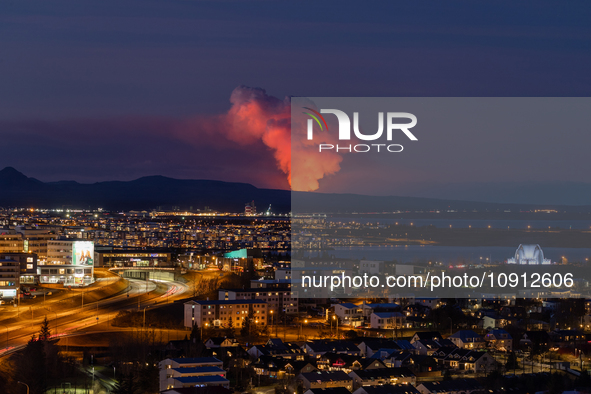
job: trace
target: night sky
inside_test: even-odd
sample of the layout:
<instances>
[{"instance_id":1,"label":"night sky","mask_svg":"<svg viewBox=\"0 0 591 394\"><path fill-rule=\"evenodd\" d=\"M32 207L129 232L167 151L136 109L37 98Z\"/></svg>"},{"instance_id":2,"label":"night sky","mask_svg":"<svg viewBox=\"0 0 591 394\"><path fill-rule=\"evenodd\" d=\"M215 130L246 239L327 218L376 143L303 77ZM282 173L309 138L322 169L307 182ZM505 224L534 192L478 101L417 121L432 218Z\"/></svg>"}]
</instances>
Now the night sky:
<instances>
[{"instance_id":1,"label":"night sky","mask_svg":"<svg viewBox=\"0 0 591 394\"><path fill-rule=\"evenodd\" d=\"M3 146L0 167L11 166L42 181L71 180L90 182L105 180L129 180L147 175L248 182L260 187L289 188L286 175L278 166L277 151L256 132L242 139L242 126L235 124L245 99L255 97L262 105L261 117L270 114L274 122L283 123L287 96L329 97L340 96L588 96L591 91L591 4L587 1L412 2L306 1L291 2L177 1L7 1L0 3L0 140ZM573 161L556 160L556 170L535 181L557 181L565 179L587 183L585 172L573 177ZM429 183L439 176L436 172L419 180L401 176L401 191L405 179ZM589 146L591 136L578 136L572 145ZM452 180L466 183L475 182L473 173ZM499 181L505 177L502 172L481 181ZM509 180L513 169L504 167ZM248 90L240 85L267 90Z\"/></svg>"}]
</instances>

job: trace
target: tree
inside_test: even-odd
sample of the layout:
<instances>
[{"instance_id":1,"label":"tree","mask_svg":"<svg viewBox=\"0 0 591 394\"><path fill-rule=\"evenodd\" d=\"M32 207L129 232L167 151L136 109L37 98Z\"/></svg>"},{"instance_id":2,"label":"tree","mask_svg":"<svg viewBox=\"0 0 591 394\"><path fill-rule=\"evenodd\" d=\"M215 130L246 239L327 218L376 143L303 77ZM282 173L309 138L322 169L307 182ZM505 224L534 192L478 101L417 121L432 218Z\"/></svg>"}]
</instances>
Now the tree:
<instances>
[{"instance_id":1,"label":"tree","mask_svg":"<svg viewBox=\"0 0 591 394\"><path fill-rule=\"evenodd\" d=\"M192 328L189 339L194 343L199 343L202 341L201 332L198 325L196 324L195 323L192 327Z\"/></svg>"},{"instance_id":2,"label":"tree","mask_svg":"<svg viewBox=\"0 0 591 394\"><path fill-rule=\"evenodd\" d=\"M508 372L509 370L518 368L518 361L515 352L510 352L508 355L505 367Z\"/></svg>"},{"instance_id":3,"label":"tree","mask_svg":"<svg viewBox=\"0 0 591 394\"><path fill-rule=\"evenodd\" d=\"M136 390L136 386L134 380L133 374L131 373L127 374L123 373L120 376L119 380L116 385L112 392L114 394L135 394Z\"/></svg>"},{"instance_id":4,"label":"tree","mask_svg":"<svg viewBox=\"0 0 591 394\"><path fill-rule=\"evenodd\" d=\"M250 337L251 335L255 335L254 329L256 329L253 322L254 318L254 311L251 309L248 314L246 318L243 321L242 327L241 330L241 336L246 337Z\"/></svg>"},{"instance_id":5,"label":"tree","mask_svg":"<svg viewBox=\"0 0 591 394\"><path fill-rule=\"evenodd\" d=\"M37 339L35 335L33 335L30 340L22 351L18 352L16 360L15 376L15 380L24 382L29 385L31 393L43 393L46 388L46 359L44 342Z\"/></svg>"},{"instance_id":6,"label":"tree","mask_svg":"<svg viewBox=\"0 0 591 394\"><path fill-rule=\"evenodd\" d=\"M345 338L348 340L353 340L357 338L358 336L357 332L353 330L349 330L345 332Z\"/></svg>"},{"instance_id":7,"label":"tree","mask_svg":"<svg viewBox=\"0 0 591 394\"><path fill-rule=\"evenodd\" d=\"M150 362L147 366L142 366L138 373L137 386L138 391L142 393L157 393L159 390L159 368Z\"/></svg>"},{"instance_id":8,"label":"tree","mask_svg":"<svg viewBox=\"0 0 591 394\"><path fill-rule=\"evenodd\" d=\"M446 381L452 380L452 375L450 369L445 369L444 375L443 376L443 380Z\"/></svg>"},{"instance_id":9,"label":"tree","mask_svg":"<svg viewBox=\"0 0 591 394\"><path fill-rule=\"evenodd\" d=\"M577 378L575 382L577 386L584 387L591 387L591 376L588 371L582 371L579 377Z\"/></svg>"},{"instance_id":10,"label":"tree","mask_svg":"<svg viewBox=\"0 0 591 394\"><path fill-rule=\"evenodd\" d=\"M233 322L232 317L229 317L228 325L227 326L224 331L225 331L225 336L231 338L233 338L235 334L235 328Z\"/></svg>"},{"instance_id":11,"label":"tree","mask_svg":"<svg viewBox=\"0 0 591 394\"><path fill-rule=\"evenodd\" d=\"M47 316L45 316L44 320L41 326L39 333L39 340L42 341L46 342L51 336L51 332L49 326L49 321L47 320Z\"/></svg>"}]
</instances>

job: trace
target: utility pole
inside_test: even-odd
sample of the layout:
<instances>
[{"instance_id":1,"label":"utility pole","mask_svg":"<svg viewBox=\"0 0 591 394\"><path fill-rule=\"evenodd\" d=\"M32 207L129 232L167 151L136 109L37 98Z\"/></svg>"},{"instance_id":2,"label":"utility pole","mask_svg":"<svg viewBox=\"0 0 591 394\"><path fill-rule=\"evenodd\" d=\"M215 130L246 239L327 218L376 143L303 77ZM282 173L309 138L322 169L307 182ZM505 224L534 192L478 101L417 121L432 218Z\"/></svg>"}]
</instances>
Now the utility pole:
<instances>
[{"instance_id":1,"label":"utility pole","mask_svg":"<svg viewBox=\"0 0 591 394\"><path fill-rule=\"evenodd\" d=\"M6 328L6 349L8 349L8 326L2 325L3 326Z\"/></svg>"},{"instance_id":2,"label":"utility pole","mask_svg":"<svg viewBox=\"0 0 591 394\"><path fill-rule=\"evenodd\" d=\"M145 315L146 309L150 307L149 305L143 308L143 327L145 331Z\"/></svg>"}]
</instances>

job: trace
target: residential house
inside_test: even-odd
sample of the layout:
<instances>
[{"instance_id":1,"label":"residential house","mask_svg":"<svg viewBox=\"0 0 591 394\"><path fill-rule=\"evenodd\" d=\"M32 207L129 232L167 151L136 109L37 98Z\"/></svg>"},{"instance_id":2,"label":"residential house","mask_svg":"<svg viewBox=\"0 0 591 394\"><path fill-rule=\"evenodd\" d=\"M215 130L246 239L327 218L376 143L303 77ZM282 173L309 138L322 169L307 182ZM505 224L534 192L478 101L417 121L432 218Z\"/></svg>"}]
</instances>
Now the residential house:
<instances>
[{"instance_id":1,"label":"residential house","mask_svg":"<svg viewBox=\"0 0 591 394\"><path fill-rule=\"evenodd\" d=\"M407 368L402 367L398 368L381 368L377 369L352 371L348 374L353 380L353 384L355 389L362 386L371 386L389 384L409 384L414 386L416 383L416 376Z\"/></svg>"},{"instance_id":2,"label":"residential house","mask_svg":"<svg viewBox=\"0 0 591 394\"><path fill-rule=\"evenodd\" d=\"M395 303L377 303L369 304L363 303L361 306L363 315L367 320L371 315L372 313L377 312L393 312L400 311L400 305Z\"/></svg>"},{"instance_id":3,"label":"residential house","mask_svg":"<svg viewBox=\"0 0 591 394\"><path fill-rule=\"evenodd\" d=\"M437 341L438 341L444 338L443 337L438 331L428 331L424 332L416 332L413 336L410 341L411 344L419 340L423 340L427 339Z\"/></svg>"},{"instance_id":4,"label":"residential house","mask_svg":"<svg viewBox=\"0 0 591 394\"><path fill-rule=\"evenodd\" d=\"M533 348L534 346L539 348L541 350L545 350L549 349L551 341L550 335L545 331L539 331L526 331L523 336L520 340L520 346L523 347Z\"/></svg>"},{"instance_id":5,"label":"residential house","mask_svg":"<svg viewBox=\"0 0 591 394\"><path fill-rule=\"evenodd\" d=\"M229 347L237 346L239 345L236 339L232 338L222 337L210 337L205 343L206 348L210 348Z\"/></svg>"},{"instance_id":6,"label":"residential house","mask_svg":"<svg viewBox=\"0 0 591 394\"><path fill-rule=\"evenodd\" d=\"M261 356L256 362L252 364L254 370L257 375L265 376L274 379L288 379L297 376L302 373L312 372L317 370L316 366L308 361L296 361L278 357L266 356Z\"/></svg>"},{"instance_id":7,"label":"residential house","mask_svg":"<svg viewBox=\"0 0 591 394\"><path fill-rule=\"evenodd\" d=\"M363 311L361 307L355 304L351 303L343 303L341 304L334 304L333 306L335 313L338 317L341 324L356 327L363 325L364 321Z\"/></svg>"},{"instance_id":8,"label":"residential house","mask_svg":"<svg viewBox=\"0 0 591 394\"><path fill-rule=\"evenodd\" d=\"M451 349L449 348L443 348L433 354L434 357L442 367L458 370L465 370L477 372L484 372L491 371L496 367L497 363L495 359L487 352L473 350L458 348Z\"/></svg>"},{"instance_id":9,"label":"residential house","mask_svg":"<svg viewBox=\"0 0 591 394\"><path fill-rule=\"evenodd\" d=\"M344 372L342 371L314 371L316 372L302 373L298 375L297 380L302 383L303 386L306 390L324 388L330 388L343 387L351 391L353 387L353 379Z\"/></svg>"},{"instance_id":10,"label":"residential house","mask_svg":"<svg viewBox=\"0 0 591 394\"><path fill-rule=\"evenodd\" d=\"M487 347L498 351L509 352L513 351L513 339L511 335L507 331L500 329L497 329L489 331L484 338L487 343Z\"/></svg>"},{"instance_id":11,"label":"residential house","mask_svg":"<svg viewBox=\"0 0 591 394\"><path fill-rule=\"evenodd\" d=\"M454 380L449 380L430 382L422 382L415 387L422 394L469 394L483 390L483 386L475 379L452 379Z\"/></svg>"},{"instance_id":12,"label":"residential house","mask_svg":"<svg viewBox=\"0 0 591 394\"><path fill-rule=\"evenodd\" d=\"M400 349L400 346L394 341L389 339L377 338L364 338L362 342L357 346L360 350L360 354L365 357L371 357L377 350L382 349Z\"/></svg>"},{"instance_id":13,"label":"residential house","mask_svg":"<svg viewBox=\"0 0 591 394\"><path fill-rule=\"evenodd\" d=\"M398 384L396 385L386 384L379 386L363 386L354 391L353 394L421 394L415 387L407 384Z\"/></svg>"},{"instance_id":14,"label":"residential house","mask_svg":"<svg viewBox=\"0 0 591 394\"><path fill-rule=\"evenodd\" d=\"M370 327L373 329L400 329L406 327L406 317L402 313L398 312L375 312L370 315Z\"/></svg>"},{"instance_id":15,"label":"residential house","mask_svg":"<svg viewBox=\"0 0 591 394\"><path fill-rule=\"evenodd\" d=\"M302 347L303 351L308 354L312 356L318 357L329 352L341 354L357 355L361 355L361 351L359 347L350 341L340 340L329 341L331 340L313 340L305 343Z\"/></svg>"},{"instance_id":16,"label":"residential house","mask_svg":"<svg viewBox=\"0 0 591 394\"><path fill-rule=\"evenodd\" d=\"M306 352L297 345L298 344L288 342L284 343L278 338L270 338L266 344L252 346L248 351L248 353L254 360L264 355L297 360L303 360Z\"/></svg>"},{"instance_id":17,"label":"residential house","mask_svg":"<svg viewBox=\"0 0 591 394\"><path fill-rule=\"evenodd\" d=\"M475 349L484 348L486 347L486 343L482 337L478 334L472 330L460 330L453 334L449 338L458 348Z\"/></svg>"},{"instance_id":18,"label":"residential house","mask_svg":"<svg viewBox=\"0 0 591 394\"><path fill-rule=\"evenodd\" d=\"M305 394L351 394L351 392L347 389L343 387L335 387L333 388L320 388L310 389L303 393Z\"/></svg>"},{"instance_id":19,"label":"residential house","mask_svg":"<svg viewBox=\"0 0 591 394\"><path fill-rule=\"evenodd\" d=\"M348 373L354 370L360 370L380 368L385 368L386 366L381 360L373 359L368 359L358 355L339 354L330 352L323 355L317 360L318 369L331 371L340 370Z\"/></svg>"},{"instance_id":20,"label":"residential house","mask_svg":"<svg viewBox=\"0 0 591 394\"><path fill-rule=\"evenodd\" d=\"M447 339L432 340L430 339L422 339L412 343L416 350L415 353L423 355L432 355L436 351L444 347L449 347L453 348L457 347L451 340Z\"/></svg>"}]
</instances>

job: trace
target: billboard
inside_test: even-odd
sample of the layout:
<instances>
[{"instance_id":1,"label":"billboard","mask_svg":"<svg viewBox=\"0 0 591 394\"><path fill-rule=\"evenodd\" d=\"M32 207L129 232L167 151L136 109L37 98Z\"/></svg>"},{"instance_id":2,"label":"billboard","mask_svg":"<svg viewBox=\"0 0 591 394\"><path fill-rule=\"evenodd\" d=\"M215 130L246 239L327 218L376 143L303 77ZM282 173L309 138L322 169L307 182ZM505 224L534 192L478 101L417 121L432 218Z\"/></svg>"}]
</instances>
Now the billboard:
<instances>
[{"instance_id":1,"label":"billboard","mask_svg":"<svg viewBox=\"0 0 591 394\"><path fill-rule=\"evenodd\" d=\"M240 249L238 250L225 253L224 254L224 258L247 258L247 249Z\"/></svg>"},{"instance_id":2,"label":"billboard","mask_svg":"<svg viewBox=\"0 0 591 394\"><path fill-rule=\"evenodd\" d=\"M92 266L94 259L94 243L91 241L73 241L73 265L77 265Z\"/></svg>"}]
</instances>

